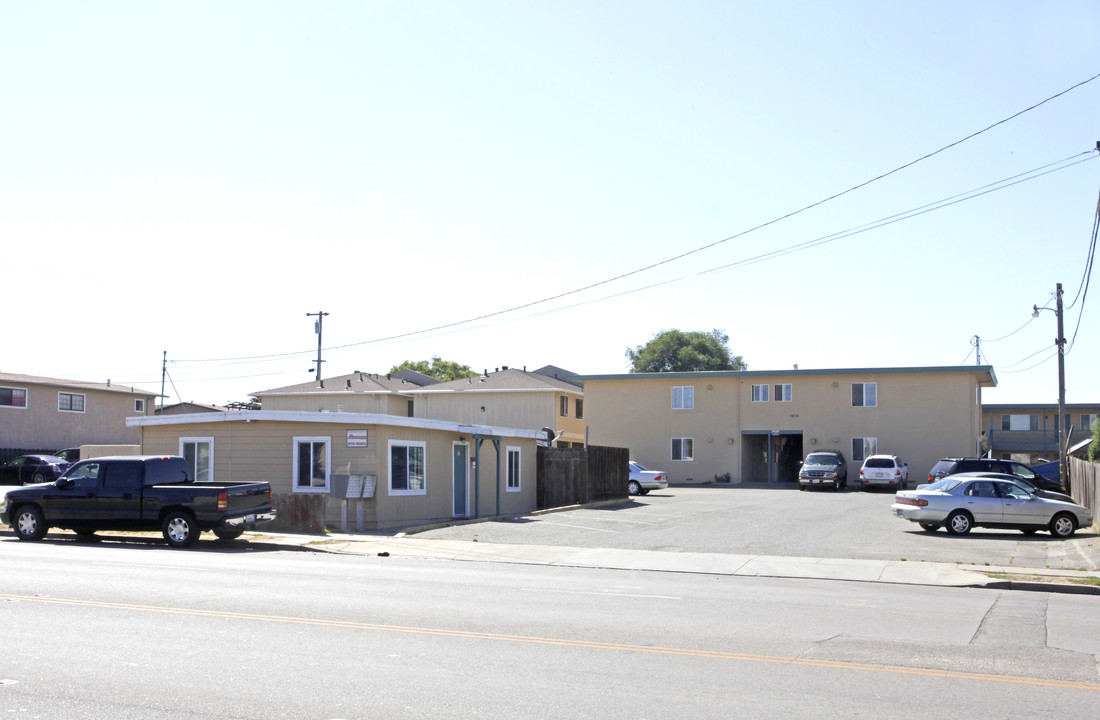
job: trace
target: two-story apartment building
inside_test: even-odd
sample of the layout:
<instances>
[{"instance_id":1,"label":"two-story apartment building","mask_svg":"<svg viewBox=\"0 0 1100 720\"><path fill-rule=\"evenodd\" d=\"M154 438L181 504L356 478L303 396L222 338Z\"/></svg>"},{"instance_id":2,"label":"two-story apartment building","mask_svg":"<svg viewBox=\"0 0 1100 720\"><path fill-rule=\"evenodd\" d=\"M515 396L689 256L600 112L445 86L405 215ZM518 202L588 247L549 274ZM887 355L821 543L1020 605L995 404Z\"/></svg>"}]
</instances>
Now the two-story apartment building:
<instances>
[{"instance_id":1,"label":"two-story apartment building","mask_svg":"<svg viewBox=\"0 0 1100 720\"><path fill-rule=\"evenodd\" d=\"M1092 426L1100 417L1100 403L1090 404L1065 404L1065 416L1059 419L1057 403L1034 404L991 404L983 406L983 429L988 440L988 446L994 457L1032 464L1045 460L1056 460L1058 456L1059 428L1064 424L1068 428L1071 446L1091 436Z\"/></svg>"},{"instance_id":2,"label":"two-story apartment building","mask_svg":"<svg viewBox=\"0 0 1100 720\"><path fill-rule=\"evenodd\" d=\"M952 367L868 368L815 370L747 371L602 375L579 376L585 391L589 440L592 444L628 447L635 461L668 472L672 482L751 482L796 480L799 461L809 452L820 449L841 449L851 464L854 475L865 457L879 453L895 454L910 465L911 475L916 479L942 457L954 455L972 456L982 451L981 388L997 385L991 366Z\"/></svg>"},{"instance_id":3,"label":"two-story apartment building","mask_svg":"<svg viewBox=\"0 0 1100 720\"><path fill-rule=\"evenodd\" d=\"M53 450L84 445L118 445L135 444L140 441L140 431L126 424L126 417L153 415L156 393L110 383L96 383L0 372L0 452L14 452L22 449Z\"/></svg>"}]
</instances>

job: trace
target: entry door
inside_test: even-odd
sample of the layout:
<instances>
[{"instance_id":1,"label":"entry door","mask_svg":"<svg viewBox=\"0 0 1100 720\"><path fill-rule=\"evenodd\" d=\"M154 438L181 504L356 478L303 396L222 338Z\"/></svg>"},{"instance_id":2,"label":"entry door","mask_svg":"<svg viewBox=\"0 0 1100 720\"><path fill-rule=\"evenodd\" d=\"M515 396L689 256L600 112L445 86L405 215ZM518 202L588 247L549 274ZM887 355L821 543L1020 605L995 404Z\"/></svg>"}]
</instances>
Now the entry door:
<instances>
[{"instance_id":1,"label":"entry door","mask_svg":"<svg viewBox=\"0 0 1100 720\"><path fill-rule=\"evenodd\" d=\"M453 517L469 517L469 512L469 444L453 443Z\"/></svg>"}]
</instances>

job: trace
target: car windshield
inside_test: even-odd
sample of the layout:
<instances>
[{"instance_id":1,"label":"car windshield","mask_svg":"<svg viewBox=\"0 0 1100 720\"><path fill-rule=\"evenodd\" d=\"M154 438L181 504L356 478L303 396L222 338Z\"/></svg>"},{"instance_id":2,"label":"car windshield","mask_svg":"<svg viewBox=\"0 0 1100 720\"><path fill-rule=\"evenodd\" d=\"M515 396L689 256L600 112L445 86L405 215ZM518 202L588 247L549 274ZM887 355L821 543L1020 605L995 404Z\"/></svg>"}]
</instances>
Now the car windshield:
<instances>
[{"instance_id":1,"label":"car windshield","mask_svg":"<svg viewBox=\"0 0 1100 720\"><path fill-rule=\"evenodd\" d=\"M894 464L893 460L889 458L876 458L872 457L867 459L865 462L865 466L869 468L893 468Z\"/></svg>"},{"instance_id":2,"label":"car windshield","mask_svg":"<svg viewBox=\"0 0 1100 720\"><path fill-rule=\"evenodd\" d=\"M806 458L805 464L810 465L837 465L838 462L835 456L830 454L812 454Z\"/></svg>"},{"instance_id":3,"label":"car windshield","mask_svg":"<svg viewBox=\"0 0 1100 720\"><path fill-rule=\"evenodd\" d=\"M944 492L950 492L960 484L961 480L951 477L947 477L921 488L921 490Z\"/></svg>"},{"instance_id":4,"label":"car windshield","mask_svg":"<svg viewBox=\"0 0 1100 720\"><path fill-rule=\"evenodd\" d=\"M639 463L631 461L630 464L631 468L637 471L648 471L649 469Z\"/></svg>"}]
</instances>

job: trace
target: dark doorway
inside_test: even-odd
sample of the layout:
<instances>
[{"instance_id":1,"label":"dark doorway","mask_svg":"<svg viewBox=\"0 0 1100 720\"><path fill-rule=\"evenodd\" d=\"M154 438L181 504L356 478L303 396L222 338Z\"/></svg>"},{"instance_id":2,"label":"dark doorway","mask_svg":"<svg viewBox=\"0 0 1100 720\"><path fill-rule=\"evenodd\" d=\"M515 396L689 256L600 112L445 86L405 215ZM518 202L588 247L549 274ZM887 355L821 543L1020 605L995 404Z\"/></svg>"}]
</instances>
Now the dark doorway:
<instances>
[{"instance_id":1,"label":"dark doorway","mask_svg":"<svg viewBox=\"0 0 1100 720\"><path fill-rule=\"evenodd\" d=\"M801 431L782 431L774 434L766 431L743 432L744 450L742 460L742 482L797 482L799 466L803 453L803 437Z\"/></svg>"}]
</instances>

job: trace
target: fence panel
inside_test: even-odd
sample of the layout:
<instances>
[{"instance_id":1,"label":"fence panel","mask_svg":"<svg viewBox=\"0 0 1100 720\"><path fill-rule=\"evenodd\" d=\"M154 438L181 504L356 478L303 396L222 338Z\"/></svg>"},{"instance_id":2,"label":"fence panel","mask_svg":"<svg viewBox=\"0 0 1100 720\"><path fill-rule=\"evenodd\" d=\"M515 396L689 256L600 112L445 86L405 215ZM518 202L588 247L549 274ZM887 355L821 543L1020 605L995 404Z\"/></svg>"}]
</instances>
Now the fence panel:
<instances>
[{"instance_id":1,"label":"fence panel","mask_svg":"<svg viewBox=\"0 0 1100 720\"><path fill-rule=\"evenodd\" d=\"M1096 531L1095 519L1100 505L1100 464L1094 463L1075 457L1068 458L1071 490L1071 495L1077 503L1089 508L1094 513L1094 525L1092 529Z\"/></svg>"},{"instance_id":2,"label":"fence panel","mask_svg":"<svg viewBox=\"0 0 1100 720\"><path fill-rule=\"evenodd\" d=\"M566 506L611 499L626 498L627 492L629 450L622 448L590 446L586 448L538 448L536 506L540 509Z\"/></svg>"}]
</instances>

